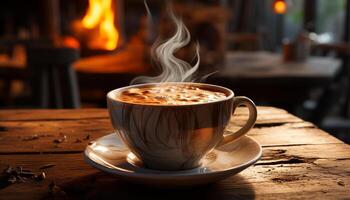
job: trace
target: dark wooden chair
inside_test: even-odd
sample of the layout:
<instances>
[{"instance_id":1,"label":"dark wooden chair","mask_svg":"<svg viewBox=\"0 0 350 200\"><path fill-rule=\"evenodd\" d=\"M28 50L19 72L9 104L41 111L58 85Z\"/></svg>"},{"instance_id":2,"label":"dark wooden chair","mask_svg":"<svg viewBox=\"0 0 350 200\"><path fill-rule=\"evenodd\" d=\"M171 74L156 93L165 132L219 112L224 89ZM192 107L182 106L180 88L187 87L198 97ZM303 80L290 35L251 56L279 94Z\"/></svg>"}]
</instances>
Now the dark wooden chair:
<instances>
[{"instance_id":1,"label":"dark wooden chair","mask_svg":"<svg viewBox=\"0 0 350 200\"><path fill-rule=\"evenodd\" d=\"M29 74L29 80L32 92L33 102L35 105L41 108L80 108L80 99L77 79L75 70L72 68L71 64L79 58L79 51L75 49L69 48L44 47L27 48L27 63Z\"/></svg>"},{"instance_id":2,"label":"dark wooden chair","mask_svg":"<svg viewBox=\"0 0 350 200\"><path fill-rule=\"evenodd\" d=\"M322 121L320 125L321 128L332 133L334 135L349 144L350 144L350 104L349 97L350 99L349 91L349 87L347 90L347 95L346 97L347 101L345 107L341 110L344 112L340 113L343 115L340 115L325 117Z\"/></svg>"},{"instance_id":3,"label":"dark wooden chair","mask_svg":"<svg viewBox=\"0 0 350 200\"><path fill-rule=\"evenodd\" d=\"M31 102L27 99L31 99L26 91L28 91L26 83L28 79L28 71L25 63L18 62L18 56L24 56L24 60L26 52L23 52L23 55L18 55L22 53L18 51L18 47L19 48L24 50L30 47L53 46L52 40L48 38L32 39L6 39L0 39L0 53L5 55L11 59L9 60L0 62L0 79L1 83L0 100L0 107L11 108L25 108L32 107ZM23 93L21 94L13 95L13 89L16 82L24 83Z\"/></svg>"},{"instance_id":4,"label":"dark wooden chair","mask_svg":"<svg viewBox=\"0 0 350 200\"><path fill-rule=\"evenodd\" d=\"M337 76L334 80L333 84L331 85L325 90L317 103L317 106L310 120L322 128L327 130L335 134L338 134L338 132L350 132L350 72L349 74L350 68L350 45L343 43L336 44L318 44L314 45L312 49L313 54L324 56L333 56L342 59L342 67ZM347 136L349 139L349 134Z\"/></svg>"}]
</instances>

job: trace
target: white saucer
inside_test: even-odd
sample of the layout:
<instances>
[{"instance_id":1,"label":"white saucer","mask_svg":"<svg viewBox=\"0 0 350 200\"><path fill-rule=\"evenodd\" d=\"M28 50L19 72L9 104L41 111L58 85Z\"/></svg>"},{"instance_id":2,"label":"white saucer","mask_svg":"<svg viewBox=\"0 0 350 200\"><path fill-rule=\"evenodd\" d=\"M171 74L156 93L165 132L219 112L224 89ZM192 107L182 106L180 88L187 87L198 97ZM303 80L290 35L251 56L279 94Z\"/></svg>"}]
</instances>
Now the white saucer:
<instances>
[{"instance_id":1,"label":"white saucer","mask_svg":"<svg viewBox=\"0 0 350 200\"><path fill-rule=\"evenodd\" d=\"M204 157L202 161L202 166L194 169L181 171L161 171L144 168L142 162L131 153L121 140L117 134L113 133L98 139L86 148L84 154L86 162L90 165L105 172L118 176L126 180L131 182L155 186L167 187L176 186L189 186L205 184L223 179L238 173L257 162L262 154L262 148L256 141L249 137L245 136L235 142L224 145L214 150Z\"/></svg>"}]
</instances>

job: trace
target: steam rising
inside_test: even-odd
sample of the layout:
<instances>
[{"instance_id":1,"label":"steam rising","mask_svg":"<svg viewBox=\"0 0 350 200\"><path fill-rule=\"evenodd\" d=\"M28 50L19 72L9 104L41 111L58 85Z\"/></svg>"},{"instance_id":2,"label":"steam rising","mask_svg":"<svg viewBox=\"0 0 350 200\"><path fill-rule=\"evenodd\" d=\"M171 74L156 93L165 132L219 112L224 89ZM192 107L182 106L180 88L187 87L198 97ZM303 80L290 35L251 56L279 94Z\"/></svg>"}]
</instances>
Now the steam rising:
<instances>
[{"instance_id":1,"label":"steam rising","mask_svg":"<svg viewBox=\"0 0 350 200\"><path fill-rule=\"evenodd\" d=\"M171 38L164 42L159 45L159 42L155 42L152 47L151 52L152 59L157 63L160 68L161 73L157 76L154 77L140 76L132 80L131 84L149 83L158 82L190 82L194 80L193 75L198 68L200 62L199 51L199 46L197 42L196 47L196 53L197 61L195 65L193 66L187 62L178 58L174 55L179 49L185 46L190 42L191 38L190 34L188 30L182 21L174 15L173 11L170 8L170 16L172 20L176 26L176 32ZM145 4L148 14L149 12L147 4Z\"/></svg>"}]
</instances>

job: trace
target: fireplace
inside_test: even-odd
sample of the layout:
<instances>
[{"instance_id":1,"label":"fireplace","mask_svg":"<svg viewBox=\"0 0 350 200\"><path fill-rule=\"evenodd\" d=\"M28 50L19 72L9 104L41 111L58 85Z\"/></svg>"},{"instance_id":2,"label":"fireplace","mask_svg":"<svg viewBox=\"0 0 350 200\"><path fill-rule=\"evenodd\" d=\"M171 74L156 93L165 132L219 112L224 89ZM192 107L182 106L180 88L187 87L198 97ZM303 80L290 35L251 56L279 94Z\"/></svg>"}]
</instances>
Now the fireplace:
<instances>
[{"instance_id":1,"label":"fireplace","mask_svg":"<svg viewBox=\"0 0 350 200\"><path fill-rule=\"evenodd\" d=\"M79 45L83 51L83 53L87 53L91 51L95 53L100 52L104 52L114 51L122 45L121 28L119 17L122 12L123 7L122 6L121 0L89 0L88 5L86 9L83 17L72 20L69 26L69 31L72 36L78 41Z\"/></svg>"},{"instance_id":2,"label":"fireplace","mask_svg":"<svg viewBox=\"0 0 350 200\"><path fill-rule=\"evenodd\" d=\"M92 50L104 52L114 51L123 44L122 34L123 33L121 21L123 10L123 0L77 0L73 1L65 0L29 0L24 4L21 1L15 0L11 2L4 2L5 5L0 10L3 14L0 23L0 35L3 40L41 40L45 39L52 40L55 44L64 45L75 48L81 48L84 56L86 50ZM23 4L21 7L16 6L19 4Z\"/></svg>"},{"instance_id":3,"label":"fireplace","mask_svg":"<svg viewBox=\"0 0 350 200\"><path fill-rule=\"evenodd\" d=\"M87 96L91 96L91 88L98 89L102 101L104 102L105 91L120 86L128 85L134 76L149 74L155 75L159 72L150 66L155 66L150 57L150 49L157 36L164 40L173 34L173 25L171 21L167 20L168 14L165 9L167 2L158 0L152 0L148 2L153 16L153 24L147 16L143 1L107 0L26 0L26 6L18 7L20 0L13 0L12 5L5 8L14 15L9 15L5 23L6 27L0 27L0 35L5 35L8 41L20 42L25 41L25 45L49 45L55 47L68 47L80 49L81 59L74 63L74 67L78 74L81 92L85 89L90 92ZM226 10L218 5L204 4L197 0L191 3L179 1L173 5L176 15L182 16L184 22L193 36L193 42L176 54L176 56L189 62L193 61L193 48L196 41L200 43L201 64L199 70L204 74L216 71L215 66L223 63L225 51L225 26L228 19L228 14Z\"/></svg>"}]
</instances>

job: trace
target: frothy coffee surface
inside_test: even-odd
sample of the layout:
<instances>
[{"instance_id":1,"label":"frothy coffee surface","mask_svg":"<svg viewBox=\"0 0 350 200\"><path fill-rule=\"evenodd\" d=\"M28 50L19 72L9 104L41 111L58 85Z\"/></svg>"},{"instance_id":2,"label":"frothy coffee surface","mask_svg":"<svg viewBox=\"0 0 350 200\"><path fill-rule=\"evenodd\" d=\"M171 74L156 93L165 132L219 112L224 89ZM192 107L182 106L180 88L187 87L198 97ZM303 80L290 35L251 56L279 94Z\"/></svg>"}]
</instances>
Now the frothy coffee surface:
<instances>
[{"instance_id":1,"label":"frothy coffee surface","mask_svg":"<svg viewBox=\"0 0 350 200\"><path fill-rule=\"evenodd\" d=\"M224 93L219 91L211 90L204 88L191 85L165 85L150 86L140 87L131 88L120 93L116 98L121 101L139 104L150 104L173 105L184 105L202 103L215 101L223 99L228 96Z\"/></svg>"}]
</instances>

